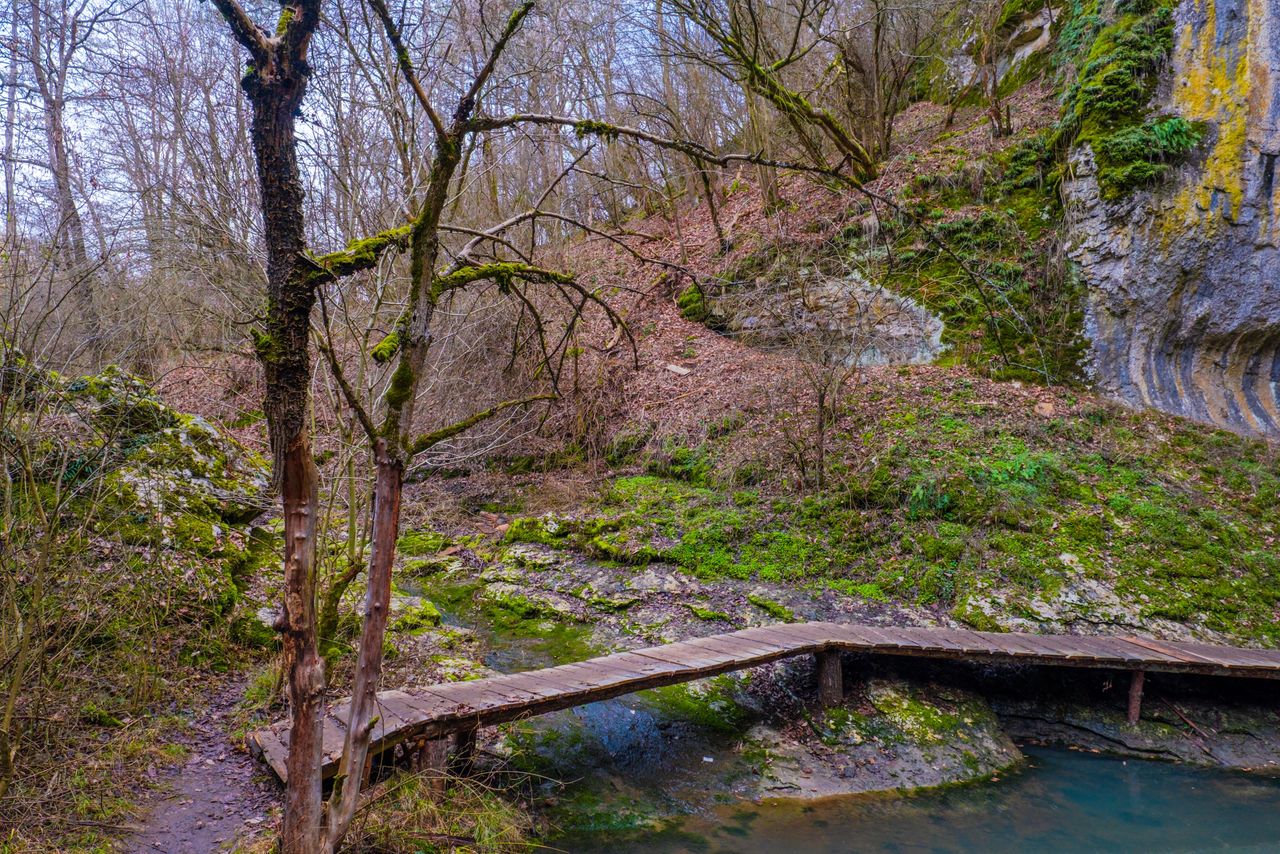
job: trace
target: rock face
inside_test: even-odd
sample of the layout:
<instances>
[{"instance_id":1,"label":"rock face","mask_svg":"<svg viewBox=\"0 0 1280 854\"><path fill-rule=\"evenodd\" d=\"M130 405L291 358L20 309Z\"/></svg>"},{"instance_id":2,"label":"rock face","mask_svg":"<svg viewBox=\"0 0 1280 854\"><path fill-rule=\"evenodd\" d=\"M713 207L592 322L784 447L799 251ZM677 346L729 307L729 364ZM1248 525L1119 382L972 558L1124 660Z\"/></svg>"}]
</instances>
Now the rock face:
<instances>
[{"instance_id":1,"label":"rock face","mask_svg":"<svg viewBox=\"0 0 1280 854\"><path fill-rule=\"evenodd\" d=\"M1074 176L1063 185L1071 236L1070 251L1088 285L1086 331L1091 342L1091 370L1100 388L1129 405L1153 407L1245 433L1280 436L1280 194L1275 172L1280 153L1280 9L1273 0L1182 0L1175 12L1175 44L1172 59L1161 80L1154 109L1178 114L1205 127L1205 141L1197 155L1156 188L1116 202L1103 201L1093 173L1091 152L1084 148L1073 155Z\"/></svg>"},{"instance_id":2,"label":"rock face","mask_svg":"<svg viewBox=\"0 0 1280 854\"><path fill-rule=\"evenodd\" d=\"M828 276L805 270L795 276L744 283L723 293L709 295L706 300L709 324L730 336L754 346L791 352L818 364L852 366L930 363L942 350L943 322L909 298L868 283L854 271L844 276Z\"/></svg>"}]
</instances>

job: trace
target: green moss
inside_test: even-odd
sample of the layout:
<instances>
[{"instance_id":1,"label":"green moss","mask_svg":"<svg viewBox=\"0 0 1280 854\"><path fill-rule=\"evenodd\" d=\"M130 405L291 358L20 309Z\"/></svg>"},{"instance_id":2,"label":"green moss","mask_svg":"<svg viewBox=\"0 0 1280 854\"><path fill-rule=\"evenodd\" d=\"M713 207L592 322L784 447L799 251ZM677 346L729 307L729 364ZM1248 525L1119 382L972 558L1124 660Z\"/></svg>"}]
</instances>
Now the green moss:
<instances>
[{"instance_id":1,"label":"green moss","mask_svg":"<svg viewBox=\"0 0 1280 854\"><path fill-rule=\"evenodd\" d=\"M385 395L385 400L388 406L394 409L400 408L408 401L414 390L415 381L413 372L407 361L402 359L393 373Z\"/></svg>"},{"instance_id":2,"label":"green moss","mask_svg":"<svg viewBox=\"0 0 1280 854\"><path fill-rule=\"evenodd\" d=\"M1079 49L1085 55L1075 83L1067 93L1059 129L1060 144L1087 144L1092 148L1097 166L1097 178L1104 198L1114 200L1156 180L1167 171L1170 162L1198 145L1203 132L1177 116L1149 118L1149 106L1156 83L1156 73L1174 45L1173 14L1174 0L1145 0L1118 4L1114 21L1098 29L1091 42ZM1096 11L1077 6L1076 13L1095 23Z\"/></svg>"},{"instance_id":3,"label":"green moss","mask_svg":"<svg viewBox=\"0 0 1280 854\"><path fill-rule=\"evenodd\" d=\"M329 281L362 270L373 268L383 253L393 248L403 248L408 242L412 229L410 224L383 231L367 238L353 240L342 250L311 258L313 269L309 278L313 284Z\"/></svg>"},{"instance_id":4,"label":"green moss","mask_svg":"<svg viewBox=\"0 0 1280 854\"><path fill-rule=\"evenodd\" d=\"M124 727L123 721L116 715L102 708L90 700L81 706L79 717L82 722L92 726L112 728Z\"/></svg>"},{"instance_id":5,"label":"green moss","mask_svg":"<svg viewBox=\"0 0 1280 854\"><path fill-rule=\"evenodd\" d=\"M608 142L615 142L619 135L618 128L606 123L592 120L581 120L574 123L573 128L575 134L580 140L589 136L596 136Z\"/></svg>"},{"instance_id":6,"label":"green moss","mask_svg":"<svg viewBox=\"0 0 1280 854\"><path fill-rule=\"evenodd\" d=\"M870 693L870 701L889 724L899 732L905 739L918 744L941 744L950 742L956 733L965 727L965 715L922 700L908 691L885 687ZM989 711L984 717L990 717Z\"/></svg>"},{"instance_id":7,"label":"green moss","mask_svg":"<svg viewBox=\"0 0 1280 854\"><path fill-rule=\"evenodd\" d=\"M396 547L397 553L403 556L414 557L436 554L451 544L451 539L445 535L434 531L426 530L404 532L396 541Z\"/></svg>"},{"instance_id":8,"label":"green moss","mask_svg":"<svg viewBox=\"0 0 1280 854\"><path fill-rule=\"evenodd\" d=\"M461 561L456 557L449 556L445 557L430 557L405 560L400 571L404 576L412 578L420 578L456 570L462 567Z\"/></svg>"},{"instance_id":9,"label":"green moss","mask_svg":"<svg viewBox=\"0 0 1280 854\"><path fill-rule=\"evenodd\" d=\"M278 649L280 645L279 634L270 626L262 622L255 614L240 614L231 621L230 630L230 636L233 641L246 647L264 649Z\"/></svg>"},{"instance_id":10,"label":"green moss","mask_svg":"<svg viewBox=\"0 0 1280 854\"><path fill-rule=\"evenodd\" d=\"M511 520L504 538L507 542L535 543L553 546L563 545L570 533L570 526L564 522L548 516L542 517L519 517Z\"/></svg>"},{"instance_id":11,"label":"green moss","mask_svg":"<svg viewBox=\"0 0 1280 854\"><path fill-rule=\"evenodd\" d=\"M400 336L398 331L387 334L370 352L370 356L376 363L383 364L387 363L399 352L400 346Z\"/></svg>"},{"instance_id":12,"label":"green moss","mask_svg":"<svg viewBox=\"0 0 1280 854\"><path fill-rule=\"evenodd\" d=\"M677 297L677 306L682 317L693 322L705 322L709 314L709 310L701 288L696 284L692 284Z\"/></svg>"},{"instance_id":13,"label":"green moss","mask_svg":"<svg viewBox=\"0 0 1280 854\"><path fill-rule=\"evenodd\" d=\"M275 35L279 38L285 35L295 15L295 11L292 6L286 5L282 7L277 24Z\"/></svg>"},{"instance_id":14,"label":"green moss","mask_svg":"<svg viewBox=\"0 0 1280 854\"><path fill-rule=\"evenodd\" d=\"M622 430L611 439L605 453L605 460L611 466L615 467L627 464L635 459L640 453L648 442L652 433L651 430L633 430Z\"/></svg>"},{"instance_id":15,"label":"green moss","mask_svg":"<svg viewBox=\"0 0 1280 854\"><path fill-rule=\"evenodd\" d=\"M721 621L729 623L734 622L732 617L722 612L702 606L696 603L685 602L685 606L694 616L700 620L709 621Z\"/></svg>"},{"instance_id":16,"label":"green moss","mask_svg":"<svg viewBox=\"0 0 1280 854\"><path fill-rule=\"evenodd\" d=\"M709 450L704 447L686 447L668 439L660 451L652 456L645 467L649 473L685 481L697 485L707 485L713 465Z\"/></svg>"},{"instance_id":17,"label":"green moss","mask_svg":"<svg viewBox=\"0 0 1280 854\"><path fill-rule=\"evenodd\" d=\"M750 603L764 611L775 619L785 622L792 622L796 619L794 613L787 607L775 601L756 593L749 593L747 599Z\"/></svg>"},{"instance_id":18,"label":"green moss","mask_svg":"<svg viewBox=\"0 0 1280 854\"><path fill-rule=\"evenodd\" d=\"M440 625L442 616L437 607L431 602L425 599L409 608L392 622L391 627L393 631L411 633L419 632Z\"/></svg>"},{"instance_id":19,"label":"green moss","mask_svg":"<svg viewBox=\"0 0 1280 854\"><path fill-rule=\"evenodd\" d=\"M250 327L249 333L253 349L260 362L267 364L278 362L281 355L279 341L268 332L257 327Z\"/></svg>"},{"instance_id":20,"label":"green moss","mask_svg":"<svg viewBox=\"0 0 1280 854\"><path fill-rule=\"evenodd\" d=\"M643 692L642 696L672 718L688 721L706 729L730 733L741 733L749 723L751 717L733 698L735 683L732 676L722 676L700 682L672 685Z\"/></svg>"}]
</instances>

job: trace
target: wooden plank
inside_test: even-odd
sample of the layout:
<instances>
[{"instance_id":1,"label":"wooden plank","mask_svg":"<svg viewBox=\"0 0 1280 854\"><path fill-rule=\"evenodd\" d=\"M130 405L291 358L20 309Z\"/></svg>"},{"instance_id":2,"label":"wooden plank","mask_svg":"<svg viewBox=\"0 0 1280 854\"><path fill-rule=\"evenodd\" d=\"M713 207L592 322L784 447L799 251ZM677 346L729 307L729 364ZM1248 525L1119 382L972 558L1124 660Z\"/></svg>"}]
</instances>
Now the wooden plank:
<instances>
[{"instance_id":1,"label":"wooden plank","mask_svg":"<svg viewBox=\"0 0 1280 854\"><path fill-rule=\"evenodd\" d=\"M882 634L876 631L876 627L857 625L839 625L835 627L836 636L842 644L848 645L852 644L859 648L865 649L886 644L888 639Z\"/></svg>"},{"instance_id":2,"label":"wooden plank","mask_svg":"<svg viewBox=\"0 0 1280 854\"><path fill-rule=\"evenodd\" d=\"M899 646L898 642L888 633L890 629L884 627L858 626L858 633L868 638L872 645L872 649L881 648L895 648Z\"/></svg>"},{"instance_id":3,"label":"wooden plank","mask_svg":"<svg viewBox=\"0 0 1280 854\"><path fill-rule=\"evenodd\" d=\"M806 651L812 646L812 642L804 638L799 638L793 633L785 631L788 626L782 625L756 627L750 630L753 634L753 638L759 638L765 641L782 645L787 649L798 653Z\"/></svg>"},{"instance_id":4,"label":"wooden plank","mask_svg":"<svg viewBox=\"0 0 1280 854\"><path fill-rule=\"evenodd\" d=\"M922 627L874 627L872 631L874 636L881 638L883 643L889 643L900 648L915 648L930 649L949 646L939 641L935 630Z\"/></svg>"},{"instance_id":5,"label":"wooden plank","mask_svg":"<svg viewBox=\"0 0 1280 854\"><path fill-rule=\"evenodd\" d=\"M506 682L499 683L487 679L473 683L477 691L482 691L483 704L479 703L472 704L479 712L486 712L513 705L524 704L542 699L537 695L519 688Z\"/></svg>"},{"instance_id":6,"label":"wooden plank","mask_svg":"<svg viewBox=\"0 0 1280 854\"><path fill-rule=\"evenodd\" d=\"M635 650L634 654L674 664L680 665L688 670L695 671L718 666L733 661L733 657L722 653L702 652L674 645L670 648L660 647Z\"/></svg>"},{"instance_id":7,"label":"wooden plank","mask_svg":"<svg viewBox=\"0 0 1280 854\"><path fill-rule=\"evenodd\" d=\"M529 671L502 676L502 684L523 692L536 700L544 700L565 695L565 689L544 676L538 675L540 671Z\"/></svg>"},{"instance_id":8,"label":"wooden plank","mask_svg":"<svg viewBox=\"0 0 1280 854\"><path fill-rule=\"evenodd\" d=\"M560 696L569 696L582 694L594 687L595 683L591 681L585 681L573 671L562 672L561 668L550 668L545 670L531 671L525 671L517 675L531 679L535 679L544 685L556 690Z\"/></svg>"},{"instance_id":9,"label":"wooden plank","mask_svg":"<svg viewBox=\"0 0 1280 854\"><path fill-rule=\"evenodd\" d=\"M656 676L662 674L677 672L685 670L682 666L670 662L660 661L653 658L635 654L629 652L619 655L619 661L625 661L628 668L646 676Z\"/></svg>"},{"instance_id":10,"label":"wooden plank","mask_svg":"<svg viewBox=\"0 0 1280 854\"><path fill-rule=\"evenodd\" d=\"M981 653L988 650L988 646L979 635L974 632L962 629L938 629L935 634L953 650L964 653Z\"/></svg>"},{"instance_id":11,"label":"wooden plank","mask_svg":"<svg viewBox=\"0 0 1280 854\"><path fill-rule=\"evenodd\" d=\"M1038 640L1041 645L1049 648L1053 657L1063 661L1081 661L1096 658L1095 656L1083 653L1078 645L1072 643L1072 639L1061 636L1041 636Z\"/></svg>"},{"instance_id":12,"label":"wooden plank","mask_svg":"<svg viewBox=\"0 0 1280 854\"><path fill-rule=\"evenodd\" d=\"M502 699L494 695L479 681L449 683L444 685L429 686L421 689L422 695L432 695L452 704L452 708L443 713L454 715L469 711L481 711L502 704Z\"/></svg>"},{"instance_id":13,"label":"wooden plank","mask_svg":"<svg viewBox=\"0 0 1280 854\"><path fill-rule=\"evenodd\" d=\"M405 721L407 726L415 726L434 717L440 702L426 695L419 693L399 692L386 692L379 694L379 701L382 707L389 710Z\"/></svg>"},{"instance_id":14,"label":"wooden plank","mask_svg":"<svg viewBox=\"0 0 1280 854\"><path fill-rule=\"evenodd\" d=\"M1105 637L1081 636L1071 638L1071 643L1083 652L1090 653L1101 659L1108 659L1122 662L1139 663L1148 660L1143 656L1137 653L1132 646L1120 639Z\"/></svg>"},{"instance_id":15,"label":"wooden plank","mask_svg":"<svg viewBox=\"0 0 1280 854\"><path fill-rule=\"evenodd\" d=\"M730 637L740 637L759 645L771 647L780 652L793 649L796 645L796 640L789 636L776 634L768 627L756 627L731 633Z\"/></svg>"},{"instance_id":16,"label":"wooden plank","mask_svg":"<svg viewBox=\"0 0 1280 854\"><path fill-rule=\"evenodd\" d=\"M1186 642L1169 642L1161 645L1182 654L1189 654L1217 662L1223 662L1230 667L1255 667L1280 668L1280 651L1242 648Z\"/></svg>"},{"instance_id":17,"label":"wooden plank","mask_svg":"<svg viewBox=\"0 0 1280 854\"><path fill-rule=\"evenodd\" d=\"M1048 650L1036 646L1028 642L1025 635L1012 633L999 634L988 641L994 649L998 649L1003 654L1018 658L1035 657L1045 654Z\"/></svg>"},{"instance_id":18,"label":"wooden plank","mask_svg":"<svg viewBox=\"0 0 1280 854\"><path fill-rule=\"evenodd\" d=\"M1116 639L1134 646L1142 650L1142 658L1150 662L1167 663L1186 663L1194 660L1148 639L1133 637L1126 637Z\"/></svg>"},{"instance_id":19,"label":"wooden plank","mask_svg":"<svg viewBox=\"0 0 1280 854\"><path fill-rule=\"evenodd\" d=\"M268 764L280 780L285 781L287 777L287 743L270 728L252 733L251 738L256 745L261 758Z\"/></svg>"},{"instance_id":20,"label":"wooden plank","mask_svg":"<svg viewBox=\"0 0 1280 854\"><path fill-rule=\"evenodd\" d=\"M730 654L745 661L761 658L767 658L787 654L789 650L780 651L774 646L762 644L738 637L724 636L703 638L688 642L714 652L722 652Z\"/></svg>"},{"instance_id":21,"label":"wooden plank","mask_svg":"<svg viewBox=\"0 0 1280 854\"><path fill-rule=\"evenodd\" d=\"M824 645L830 642L831 631L822 624L816 623L809 624L801 623L779 624L778 629L787 635L796 639L798 645L806 644L811 645Z\"/></svg>"}]
</instances>

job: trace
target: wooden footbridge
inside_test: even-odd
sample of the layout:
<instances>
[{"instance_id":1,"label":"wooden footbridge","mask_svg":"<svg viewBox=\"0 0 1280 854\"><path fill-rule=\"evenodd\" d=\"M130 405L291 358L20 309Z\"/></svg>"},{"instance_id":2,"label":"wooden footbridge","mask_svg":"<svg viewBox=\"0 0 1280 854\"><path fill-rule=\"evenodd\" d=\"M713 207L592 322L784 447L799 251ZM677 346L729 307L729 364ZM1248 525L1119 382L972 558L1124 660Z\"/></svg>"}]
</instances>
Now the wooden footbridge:
<instances>
[{"instance_id":1,"label":"wooden footbridge","mask_svg":"<svg viewBox=\"0 0 1280 854\"><path fill-rule=\"evenodd\" d=\"M809 653L817 657L820 702L829 706L843 698L840 653L849 652L1008 664L1012 663L1121 670L1131 673L1129 708L1130 722L1138 721L1145 671L1280 679L1280 650L1260 650L1194 643L1174 643L1135 637L1105 637L982 632L937 628L903 628L812 622L761 627L610 655L545 669L379 694L380 710L369 753L373 756L401 745L425 750L429 745L444 746L446 736L456 736L457 751L469 756L477 728L522 719L656 687L685 682ZM284 780L289 724L283 721L249 736L250 746ZM344 743L348 703L334 703L324 719L324 773L327 778L337 771Z\"/></svg>"}]
</instances>

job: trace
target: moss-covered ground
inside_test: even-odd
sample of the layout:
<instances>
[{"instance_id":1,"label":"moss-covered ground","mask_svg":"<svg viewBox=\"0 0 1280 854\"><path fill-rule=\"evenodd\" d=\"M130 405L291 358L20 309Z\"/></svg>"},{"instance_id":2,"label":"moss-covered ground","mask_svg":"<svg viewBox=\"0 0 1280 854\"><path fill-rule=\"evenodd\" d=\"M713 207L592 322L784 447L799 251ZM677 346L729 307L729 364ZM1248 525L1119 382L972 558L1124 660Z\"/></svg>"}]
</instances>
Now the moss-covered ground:
<instances>
[{"instance_id":1,"label":"moss-covered ground","mask_svg":"<svg viewBox=\"0 0 1280 854\"><path fill-rule=\"evenodd\" d=\"M0 825L21 829L0 830L0 850L109 850L108 835L134 818L138 800L158 782L157 770L181 763L185 749L173 742L190 723L191 705L224 681L224 675L277 644L275 633L258 619L247 592L254 574L276 559L278 536L250 523L261 511L267 484L267 464L214 424L168 407L143 381L113 366L93 375L70 378L31 369L18 395L9 394L9 361L0 402L0 426L4 447L6 530L0 556L0 602L6 615L0 637L0 671L8 680L19 674L13 788L0 806ZM30 631L31 667L13 670L22 630Z\"/></svg>"},{"instance_id":2,"label":"moss-covered ground","mask_svg":"<svg viewBox=\"0 0 1280 854\"><path fill-rule=\"evenodd\" d=\"M849 406L876 412L839 431L831 489L800 495L772 481L747 490L734 485L735 471L717 462L739 438L734 431L687 450L699 465L673 470L668 464L650 465L650 472L612 478L582 518L528 519L513 524L507 536L572 549L625 566L664 560L702 578L749 579L834 589L842 594L877 601L903 601L944 611L979 628L999 628L1008 618L1052 620L1043 604L1075 598L1081 588L1102 589L1134 624L1169 620L1242 641L1280 643L1280 553L1275 509L1280 503L1277 450L1263 442L1062 394L1045 403L1015 384L992 384L952 373L930 372L930 381L907 399L874 388Z\"/></svg>"}]
</instances>

